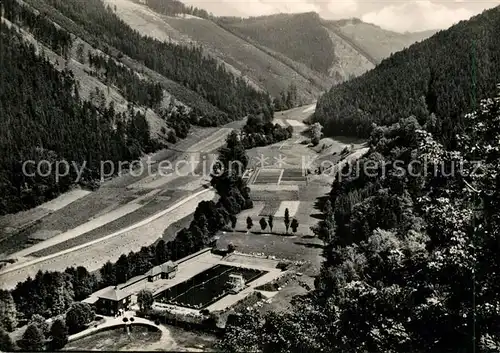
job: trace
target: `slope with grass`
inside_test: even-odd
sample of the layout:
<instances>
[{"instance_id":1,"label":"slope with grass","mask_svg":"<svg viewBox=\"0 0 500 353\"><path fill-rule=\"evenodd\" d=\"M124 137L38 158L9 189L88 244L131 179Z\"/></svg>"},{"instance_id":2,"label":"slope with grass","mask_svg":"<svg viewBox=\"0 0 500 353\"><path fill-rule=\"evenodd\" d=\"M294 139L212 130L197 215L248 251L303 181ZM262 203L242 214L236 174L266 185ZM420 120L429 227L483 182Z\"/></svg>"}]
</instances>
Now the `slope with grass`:
<instances>
[{"instance_id":1,"label":"slope with grass","mask_svg":"<svg viewBox=\"0 0 500 353\"><path fill-rule=\"evenodd\" d=\"M322 19L316 12L297 14L283 14L255 17L245 19L234 17L224 17L216 20L219 25L255 45L266 47L308 67L322 74L331 76L334 82L344 81L360 75L369 70L391 54L433 34L432 31L417 33L396 33L355 19L351 20L331 21Z\"/></svg>"},{"instance_id":2,"label":"slope with grass","mask_svg":"<svg viewBox=\"0 0 500 353\"><path fill-rule=\"evenodd\" d=\"M350 20L326 21L325 26L331 29L355 42L378 63L392 54L405 48L415 43L423 40L431 36L437 32L432 30L419 32L410 32L400 33L387 30L375 25L356 19L348 19Z\"/></svg>"},{"instance_id":3,"label":"slope with grass","mask_svg":"<svg viewBox=\"0 0 500 353\"><path fill-rule=\"evenodd\" d=\"M148 35L160 40L168 40L180 42L185 44L201 46L206 54L215 58L234 74L243 77L254 86L269 92L273 96L279 95L282 91L286 91L292 82L296 85L301 99L306 102L314 100L324 89L327 78L319 85L314 82L318 80L318 74L311 73L309 77L304 69L300 72L294 70L293 66L282 62L265 51L258 48L221 27L212 21L193 16L184 15L170 16L160 14L145 5L129 0L105 0L106 4L116 9L116 14L131 27L144 35Z\"/></svg>"}]
</instances>

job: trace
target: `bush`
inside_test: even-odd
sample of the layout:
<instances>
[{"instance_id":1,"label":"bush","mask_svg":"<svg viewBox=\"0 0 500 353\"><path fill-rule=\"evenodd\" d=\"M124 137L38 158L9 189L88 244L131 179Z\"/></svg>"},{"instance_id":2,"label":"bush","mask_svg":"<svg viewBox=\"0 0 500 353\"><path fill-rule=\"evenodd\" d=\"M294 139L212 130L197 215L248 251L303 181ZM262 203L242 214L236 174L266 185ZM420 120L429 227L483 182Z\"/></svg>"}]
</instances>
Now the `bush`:
<instances>
[{"instance_id":1,"label":"bush","mask_svg":"<svg viewBox=\"0 0 500 353\"><path fill-rule=\"evenodd\" d=\"M86 328L86 326L91 322L95 315L90 305L86 303L76 302L78 303L74 303L66 314L66 324L70 333L76 333Z\"/></svg>"},{"instance_id":2,"label":"bush","mask_svg":"<svg viewBox=\"0 0 500 353\"><path fill-rule=\"evenodd\" d=\"M290 263L282 261L281 261L277 264L276 268L280 269L280 270L284 271L288 269L290 265Z\"/></svg>"}]
</instances>

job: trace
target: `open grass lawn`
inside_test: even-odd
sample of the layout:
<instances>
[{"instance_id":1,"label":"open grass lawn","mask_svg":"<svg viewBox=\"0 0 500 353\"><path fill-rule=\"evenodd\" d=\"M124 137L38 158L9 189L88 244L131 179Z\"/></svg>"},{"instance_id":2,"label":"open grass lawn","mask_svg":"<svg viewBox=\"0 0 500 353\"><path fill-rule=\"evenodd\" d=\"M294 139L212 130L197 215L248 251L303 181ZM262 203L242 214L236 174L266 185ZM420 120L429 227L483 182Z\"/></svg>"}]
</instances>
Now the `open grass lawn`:
<instances>
[{"instance_id":1,"label":"open grass lawn","mask_svg":"<svg viewBox=\"0 0 500 353\"><path fill-rule=\"evenodd\" d=\"M177 346L175 347L187 351L194 349L199 352L202 348L204 352L210 351L214 351L217 340L217 336L201 331L192 330L188 330L175 326L165 325L168 329ZM164 350L167 350L166 346Z\"/></svg>"},{"instance_id":2,"label":"open grass lawn","mask_svg":"<svg viewBox=\"0 0 500 353\"><path fill-rule=\"evenodd\" d=\"M76 340L68 344L63 350L66 351L105 351L128 350L132 349L134 347L146 345L160 340L161 332L142 326L131 326L130 336L126 333L124 328L111 329L106 331L100 332L93 335Z\"/></svg>"},{"instance_id":3,"label":"open grass lawn","mask_svg":"<svg viewBox=\"0 0 500 353\"><path fill-rule=\"evenodd\" d=\"M281 178L281 182L304 182L306 181L306 177L305 172L307 172L299 168L295 168L291 169L285 169Z\"/></svg>"},{"instance_id":4,"label":"open grass lawn","mask_svg":"<svg viewBox=\"0 0 500 353\"><path fill-rule=\"evenodd\" d=\"M315 268L319 268L321 260L321 256L323 249L323 242L316 238L297 236L289 236L254 234L250 233L249 234L237 232L227 232L226 234L222 234L217 243L217 248L227 248L229 242L236 246L236 250L243 253L254 254L259 253L284 259L309 261L313 264Z\"/></svg>"},{"instance_id":5,"label":"open grass lawn","mask_svg":"<svg viewBox=\"0 0 500 353\"><path fill-rule=\"evenodd\" d=\"M269 190L271 191L263 190L252 190L252 186L250 186L251 192L251 196L252 200L257 201L265 201L290 200L299 200L299 194L298 190L283 190L279 191Z\"/></svg>"}]
</instances>

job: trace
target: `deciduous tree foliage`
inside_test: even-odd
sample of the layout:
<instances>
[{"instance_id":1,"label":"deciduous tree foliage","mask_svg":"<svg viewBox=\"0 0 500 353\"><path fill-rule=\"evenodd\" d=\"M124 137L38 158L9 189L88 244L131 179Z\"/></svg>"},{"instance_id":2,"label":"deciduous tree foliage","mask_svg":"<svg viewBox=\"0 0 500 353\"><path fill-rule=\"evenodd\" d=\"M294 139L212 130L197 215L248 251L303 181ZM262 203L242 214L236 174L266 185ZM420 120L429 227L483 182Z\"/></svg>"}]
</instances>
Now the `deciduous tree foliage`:
<instances>
[{"instance_id":1,"label":"deciduous tree foliage","mask_svg":"<svg viewBox=\"0 0 500 353\"><path fill-rule=\"evenodd\" d=\"M80 302L75 302L71 307L66 314L65 321L68 329L70 333L75 333L80 331L86 327L94 318L94 312L89 304Z\"/></svg>"},{"instance_id":2,"label":"deciduous tree foliage","mask_svg":"<svg viewBox=\"0 0 500 353\"><path fill-rule=\"evenodd\" d=\"M243 128L240 138L241 142L246 149L268 145L288 139L292 136L293 128L289 126L285 128L277 124L272 123L272 117L258 116L250 115L247 120L246 124Z\"/></svg>"},{"instance_id":3,"label":"deciduous tree foliage","mask_svg":"<svg viewBox=\"0 0 500 353\"><path fill-rule=\"evenodd\" d=\"M30 323L26 329L21 339L17 343L17 344L21 350L30 352L45 351L45 338L43 334L38 326Z\"/></svg>"},{"instance_id":4,"label":"deciduous tree foliage","mask_svg":"<svg viewBox=\"0 0 500 353\"><path fill-rule=\"evenodd\" d=\"M0 290L0 327L9 332L12 332L16 328L17 324L17 312L14 300L11 293L5 290Z\"/></svg>"},{"instance_id":5,"label":"deciduous tree foliage","mask_svg":"<svg viewBox=\"0 0 500 353\"><path fill-rule=\"evenodd\" d=\"M68 329L64 320L60 318L56 320L55 320L50 329L52 339L51 342L51 347L54 349L60 349L64 347L68 342Z\"/></svg>"},{"instance_id":6,"label":"deciduous tree foliage","mask_svg":"<svg viewBox=\"0 0 500 353\"><path fill-rule=\"evenodd\" d=\"M15 346L9 334L4 329L0 327L0 351L5 352L11 352L15 350Z\"/></svg>"},{"instance_id":7,"label":"deciduous tree foliage","mask_svg":"<svg viewBox=\"0 0 500 353\"><path fill-rule=\"evenodd\" d=\"M253 221L251 217L247 217L246 221L247 225L247 229L250 230L253 226Z\"/></svg>"},{"instance_id":8,"label":"deciduous tree foliage","mask_svg":"<svg viewBox=\"0 0 500 353\"><path fill-rule=\"evenodd\" d=\"M46 338L49 333L49 329L50 329L49 325L44 317L38 314L36 314L32 316L29 323L38 327Z\"/></svg>"},{"instance_id":9,"label":"deciduous tree foliage","mask_svg":"<svg viewBox=\"0 0 500 353\"><path fill-rule=\"evenodd\" d=\"M360 161L361 167L376 160L379 173L360 174L355 171L336 181L332 189L331 203L335 205L333 215L338 225L325 250L325 261L312 293L296 302L291 313L270 314L257 321L252 317L246 320L255 324L244 332L231 324L222 343L223 349L234 350L249 347L265 352L322 351L345 352L496 352L500 346L498 327L500 300L497 294L500 287L498 247L500 238L498 173L500 169L499 125L500 121L500 97L484 101L476 111L463 117L464 128L457 138L457 149L448 149L412 117L387 127L376 127L371 137L371 150ZM473 173L478 161L483 165L482 173ZM332 208L326 205L324 211L329 214Z\"/></svg>"},{"instance_id":10,"label":"deciduous tree foliage","mask_svg":"<svg viewBox=\"0 0 500 353\"><path fill-rule=\"evenodd\" d=\"M144 289L139 292L137 296L137 302L142 313L147 313L152 307L154 300L153 294L151 291Z\"/></svg>"},{"instance_id":11,"label":"deciduous tree foliage","mask_svg":"<svg viewBox=\"0 0 500 353\"><path fill-rule=\"evenodd\" d=\"M262 217L259 222L262 230L264 231L267 227L267 222L265 218L263 217Z\"/></svg>"}]
</instances>

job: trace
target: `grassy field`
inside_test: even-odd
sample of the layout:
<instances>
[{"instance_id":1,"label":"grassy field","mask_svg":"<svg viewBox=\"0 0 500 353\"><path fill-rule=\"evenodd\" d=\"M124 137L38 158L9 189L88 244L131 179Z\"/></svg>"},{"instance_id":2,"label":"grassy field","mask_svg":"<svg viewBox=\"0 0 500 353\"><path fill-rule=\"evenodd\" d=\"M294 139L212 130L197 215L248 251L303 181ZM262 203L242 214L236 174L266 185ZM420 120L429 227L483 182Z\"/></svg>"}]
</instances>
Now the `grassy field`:
<instances>
[{"instance_id":1,"label":"grassy field","mask_svg":"<svg viewBox=\"0 0 500 353\"><path fill-rule=\"evenodd\" d=\"M124 328L113 329L97 333L93 335L76 340L70 343L64 347L63 351L93 351L91 350L104 351L131 350L136 349L141 346L146 346L152 343L159 341L161 336L161 332L152 330L148 328L139 326L135 326L131 328L130 336L125 332Z\"/></svg>"},{"instance_id":2,"label":"grassy field","mask_svg":"<svg viewBox=\"0 0 500 353\"><path fill-rule=\"evenodd\" d=\"M76 246L81 245L94 240L99 239L108 234L115 232L132 225L167 208L172 204L187 196L187 192L181 191L176 191L172 190L168 199L152 200L138 210L98 228L74 238L31 254L29 255L32 256L41 257L57 253L57 252L69 249Z\"/></svg>"},{"instance_id":3,"label":"grassy field","mask_svg":"<svg viewBox=\"0 0 500 353\"><path fill-rule=\"evenodd\" d=\"M321 262L321 257L323 246L323 242L318 239L309 237L271 235L249 234L237 232L228 232L220 237L217 243L218 248L225 248L230 243L236 246L237 251L250 254L262 254L276 257L282 259L287 259L297 261L306 261L310 262L318 269Z\"/></svg>"}]
</instances>

